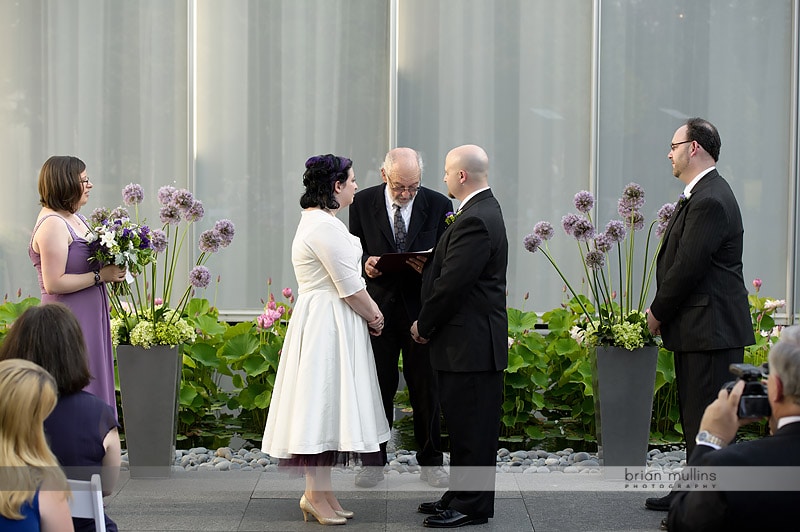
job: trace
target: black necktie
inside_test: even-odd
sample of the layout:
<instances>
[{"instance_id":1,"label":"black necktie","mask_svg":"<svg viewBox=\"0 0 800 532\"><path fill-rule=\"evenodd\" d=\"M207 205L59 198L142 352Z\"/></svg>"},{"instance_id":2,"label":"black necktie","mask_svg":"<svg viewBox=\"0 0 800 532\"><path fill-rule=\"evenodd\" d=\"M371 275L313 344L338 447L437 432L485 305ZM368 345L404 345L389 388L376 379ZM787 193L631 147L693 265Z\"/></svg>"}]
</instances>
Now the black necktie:
<instances>
[{"instance_id":1,"label":"black necktie","mask_svg":"<svg viewBox=\"0 0 800 532\"><path fill-rule=\"evenodd\" d=\"M406 237L407 234L405 224L401 212L401 207L397 204L393 204L394 210L394 234L396 243L397 251L401 253L405 251Z\"/></svg>"}]
</instances>

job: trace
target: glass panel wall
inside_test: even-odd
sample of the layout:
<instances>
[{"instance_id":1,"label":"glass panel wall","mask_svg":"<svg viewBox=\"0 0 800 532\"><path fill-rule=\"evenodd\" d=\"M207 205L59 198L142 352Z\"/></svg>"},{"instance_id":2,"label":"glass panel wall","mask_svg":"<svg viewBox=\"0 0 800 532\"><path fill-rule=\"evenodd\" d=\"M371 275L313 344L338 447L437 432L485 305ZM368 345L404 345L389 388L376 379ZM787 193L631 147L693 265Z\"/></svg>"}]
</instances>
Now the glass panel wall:
<instances>
[{"instance_id":1,"label":"glass panel wall","mask_svg":"<svg viewBox=\"0 0 800 532\"><path fill-rule=\"evenodd\" d=\"M230 315L256 313L267 296L266 278L273 277L273 292L295 284L288 252L299 214L303 162L311 154L333 152L353 157L360 187L379 183L378 167L391 141L420 149L426 162L425 185L441 191L443 159L450 148L463 143L483 144L491 158L491 183L505 212L510 244L509 305L544 311L563 301L562 283L544 257L527 254L520 242L538 220L550 220L557 228L549 249L570 278L581 276L575 245L560 231L560 217L572 208L572 194L583 188L598 193L596 217L600 224L615 216L617 196L628 181L645 187L649 219L664 202L673 201L683 187L671 175L666 149L673 132L687 116L702 115L718 125L724 142L718 168L736 192L745 219L745 277L764 280L763 294L780 299L799 284L797 271L798 197L796 115L796 0L748 1L570 0L439 0L268 0L194 1L0 0L0 155L5 163L3 206L0 216L0 293L38 295L35 272L27 257L28 237L39 207L36 181L42 162L53 153L81 156L95 185L87 210L120 204L120 188L130 182L142 183L148 196L141 214L156 221L155 192L164 183L192 189L205 204L206 214L192 238L221 218L233 219L238 231L234 243L207 264L222 279L218 290L204 294ZM396 76L397 94L391 92L390 77Z\"/></svg>"}]
</instances>

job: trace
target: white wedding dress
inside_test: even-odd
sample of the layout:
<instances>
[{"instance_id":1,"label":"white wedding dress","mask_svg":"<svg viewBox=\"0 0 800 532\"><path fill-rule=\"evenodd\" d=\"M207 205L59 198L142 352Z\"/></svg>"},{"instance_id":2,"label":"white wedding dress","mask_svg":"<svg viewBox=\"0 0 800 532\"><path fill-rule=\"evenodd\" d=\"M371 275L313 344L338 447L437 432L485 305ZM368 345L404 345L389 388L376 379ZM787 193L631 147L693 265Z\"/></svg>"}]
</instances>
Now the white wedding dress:
<instances>
[{"instance_id":1,"label":"white wedding dress","mask_svg":"<svg viewBox=\"0 0 800 532\"><path fill-rule=\"evenodd\" d=\"M352 235L338 218L320 210L304 210L292 246L292 261L298 286L298 297L290 319L280 360L261 449L272 457L289 458L295 454L317 454L327 451L373 452L379 450L379 444L389 439L390 431L383 409L372 348L366 322L342 298L353 294L366 287L361 272L362 247L358 238Z\"/></svg>"}]
</instances>

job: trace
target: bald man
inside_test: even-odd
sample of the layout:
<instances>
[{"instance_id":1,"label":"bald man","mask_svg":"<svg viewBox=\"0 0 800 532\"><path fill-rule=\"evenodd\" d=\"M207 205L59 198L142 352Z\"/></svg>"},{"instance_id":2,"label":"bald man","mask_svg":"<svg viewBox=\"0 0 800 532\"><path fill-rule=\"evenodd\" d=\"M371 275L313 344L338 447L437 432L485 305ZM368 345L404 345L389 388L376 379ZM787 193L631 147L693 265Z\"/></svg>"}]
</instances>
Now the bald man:
<instances>
[{"instance_id":1,"label":"bald man","mask_svg":"<svg viewBox=\"0 0 800 532\"><path fill-rule=\"evenodd\" d=\"M451 197L461 201L460 209L437 244L432 258L424 267L422 285L422 308L411 328L411 336L417 343L429 344L431 364L437 374L441 406L450 438L450 488L440 500L421 504L417 511L431 515L422 522L426 527L451 528L488 522L494 511L495 466L503 395L503 374L507 364L506 278L508 258L508 243L501 209L488 184L489 162L486 152L479 146L465 145L452 149L446 157L444 181Z\"/></svg>"}]
</instances>

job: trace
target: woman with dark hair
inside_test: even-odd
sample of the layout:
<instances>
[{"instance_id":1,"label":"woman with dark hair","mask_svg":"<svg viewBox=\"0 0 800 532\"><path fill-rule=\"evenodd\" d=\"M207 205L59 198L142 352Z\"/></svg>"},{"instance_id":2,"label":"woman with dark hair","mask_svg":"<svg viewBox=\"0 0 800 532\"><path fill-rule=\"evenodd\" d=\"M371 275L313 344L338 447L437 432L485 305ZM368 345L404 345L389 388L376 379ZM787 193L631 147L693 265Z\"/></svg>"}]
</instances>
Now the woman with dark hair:
<instances>
[{"instance_id":1,"label":"woman with dark hair","mask_svg":"<svg viewBox=\"0 0 800 532\"><path fill-rule=\"evenodd\" d=\"M381 334L384 319L377 305L366 291L360 263L362 250L360 242L335 215L340 209L351 204L357 188L351 160L329 154L312 157L307 161L303 181L306 190L299 201L303 211L292 245L292 261L298 285L298 298L289 323L276 378L263 440L263 451L282 459L280 464L302 468L306 476L306 488L299 504L306 521L309 513L323 525L343 524L354 514L343 509L331 488L331 466L351 452L362 453L379 451L379 444L389 440L390 431L383 409L369 334Z\"/></svg>"},{"instance_id":2,"label":"woman with dark hair","mask_svg":"<svg viewBox=\"0 0 800 532\"><path fill-rule=\"evenodd\" d=\"M43 164L38 181L41 208L34 227L29 247L29 255L38 273L42 303L61 302L67 305L74 313L81 325L87 345L91 380L86 387L87 391L99 397L113 409L116 418L116 406L108 298L104 283L124 281L125 270L115 265L104 266L88 260L90 255L89 245L85 238L89 230L86 218L76 212L87 203L93 186L87 175L86 166L80 159L70 156L52 156Z\"/></svg>"},{"instance_id":3,"label":"woman with dark hair","mask_svg":"<svg viewBox=\"0 0 800 532\"><path fill-rule=\"evenodd\" d=\"M119 475L121 445L114 411L99 398L82 390L90 380L84 340L80 325L68 307L58 302L27 308L11 327L0 349L0 360L23 359L36 363L52 375L58 391L58 403L44 422L44 428L50 447L69 478L88 481L95 472L101 475L104 496L110 495ZM75 531L95 531L94 519L73 518ZM117 531L116 525L106 514L106 530Z\"/></svg>"}]
</instances>

